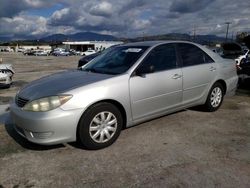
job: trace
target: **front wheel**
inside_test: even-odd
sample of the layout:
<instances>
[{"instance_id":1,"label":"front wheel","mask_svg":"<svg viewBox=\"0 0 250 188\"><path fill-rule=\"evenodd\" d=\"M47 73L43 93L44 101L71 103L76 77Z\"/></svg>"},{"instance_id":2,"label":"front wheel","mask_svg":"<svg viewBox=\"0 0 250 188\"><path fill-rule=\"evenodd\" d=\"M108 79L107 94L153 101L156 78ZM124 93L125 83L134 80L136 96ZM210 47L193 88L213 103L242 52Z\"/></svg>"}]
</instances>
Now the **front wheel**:
<instances>
[{"instance_id":1,"label":"front wheel","mask_svg":"<svg viewBox=\"0 0 250 188\"><path fill-rule=\"evenodd\" d=\"M222 103L223 102L224 94L223 86L219 83L215 83L210 90L205 104L204 106L207 111L212 112L218 110Z\"/></svg>"},{"instance_id":2,"label":"front wheel","mask_svg":"<svg viewBox=\"0 0 250 188\"><path fill-rule=\"evenodd\" d=\"M83 115L80 121L78 129L78 141L87 149L101 149L110 145L113 144L118 137L120 133L122 127L123 121L121 113L117 107L112 104L104 102L103 103L99 103L94 105L87 110Z\"/></svg>"}]
</instances>

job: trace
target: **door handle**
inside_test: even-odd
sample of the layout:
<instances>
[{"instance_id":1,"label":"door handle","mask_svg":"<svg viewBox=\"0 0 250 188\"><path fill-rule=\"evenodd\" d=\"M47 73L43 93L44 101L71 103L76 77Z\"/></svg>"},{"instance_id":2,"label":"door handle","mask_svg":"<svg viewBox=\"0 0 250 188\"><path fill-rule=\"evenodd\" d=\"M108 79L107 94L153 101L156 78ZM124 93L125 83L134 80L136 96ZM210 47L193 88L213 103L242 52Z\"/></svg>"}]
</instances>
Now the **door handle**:
<instances>
[{"instance_id":1,"label":"door handle","mask_svg":"<svg viewBox=\"0 0 250 188\"><path fill-rule=\"evenodd\" d=\"M174 79L178 79L182 77L182 75L177 74L173 74L175 75L171 78Z\"/></svg>"},{"instance_id":2,"label":"door handle","mask_svg":"<svg viewBox=\"0 0 250 188\"><path fill-rule=\"evenodd\" d=\"M212 66L212 68L211 66L209 70L211 71L215 71L216 69L216 68Z\"/></svg>"}]
</instances>

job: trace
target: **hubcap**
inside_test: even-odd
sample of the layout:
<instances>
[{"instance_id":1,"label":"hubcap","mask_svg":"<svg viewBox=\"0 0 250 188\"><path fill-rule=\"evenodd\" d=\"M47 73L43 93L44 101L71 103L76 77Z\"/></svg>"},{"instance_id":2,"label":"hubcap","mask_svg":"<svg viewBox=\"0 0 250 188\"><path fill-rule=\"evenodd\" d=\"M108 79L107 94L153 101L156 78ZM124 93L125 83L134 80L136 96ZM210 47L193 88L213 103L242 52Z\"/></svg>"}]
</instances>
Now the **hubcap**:
<instances>
[{"instance_id":1,"label":"hubcap","mask_svg":"<svg viewBox=\"0 0 250 188\"><path fill-rule=\"evenodd\" d=\"M219 87L215 87L212 91L210 100L212 107L216 108L217 107L220 105L222 98L222 91Z\"/></svg>"},{"instance_id":2,"label":"hubcap","mask_svg":"<svg viewBox=\"0 0 250 188\"><path fill-rule=\"evenodd\" d=\"M104 143L110 140L114 135L117 129L117 120L115 116L115 115L110 112L105 111L98 114L93 118L90 124L89 131L89 133L91 137L95 142L100 143Z\"/></svg>"}]
</instances>

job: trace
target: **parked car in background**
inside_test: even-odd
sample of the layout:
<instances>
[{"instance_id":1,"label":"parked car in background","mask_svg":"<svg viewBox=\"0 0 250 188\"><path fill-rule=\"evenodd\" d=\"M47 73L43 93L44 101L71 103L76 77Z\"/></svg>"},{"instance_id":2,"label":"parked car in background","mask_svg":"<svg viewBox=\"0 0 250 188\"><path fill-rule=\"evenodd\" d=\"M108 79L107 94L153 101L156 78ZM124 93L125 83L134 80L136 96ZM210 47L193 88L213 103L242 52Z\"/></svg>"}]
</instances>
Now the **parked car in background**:
<instances>
[{"instance_id":1,"label":"parked car in background","mask_svg":"<svg viewBox=\"0 0 250 188\"><path fill-rule=\"evenodd\" d=\"M93 59L98 56L102 54L106 53L110 50L111 50L115 47L120 46L118 45L114 45L110 47L105 49L106 50L96 52L96 53L86 56L82 57L79 61L78 64L78 68L79 68L86 64Z\"/></svg>"},{"instance_id":2,"label":"parked car in background","mask_svg":"<svg viewBox=\"0 0 250 188\"><path fill-rule=\"evenodd\" d=\"M12 117L16 131L31 142L48 145L75 141L77 140L88 149L98 149L106 147L115 142L123 127L129 127L148 120L194 106L201 105L208 111L216 111L221 106L224 96L234 94L238 80L236 72L235 61L224 59L203 46L193 43L181 41L154 41L127 44L115 47L91 61L81 69L58 73L30 83L20 90L10 108Z\"/></svg>"},{"instance_id":3,"label":"parked car in background","mask_svg":"<svg viewBox=\"0 0 250 188\"><path fill-rule=\"evenodd\" d=\"M8 46L2 46L0 49L1 52L14 52L14 49Z\"/></svg>"},{"instance_id":4,"label":"parked car in background","mask_svg":"<svg viewBox=\"0 0 250 188\"><path fill-rule=\"evenodd\" d=\"M33 52L35 53L32 55L39 56L48 56L49 55L49 51L41 50L37 50Z\"/></svg>"},{"instance_id":5,"label":"parked car in background","mask_svg":"<svg viewBox=\"0 0 250 188\"><path fill-rule=\"evenodd\" d=\"M237 72L239 76L244 75L250 76L250 54L249 54L245 57L244 61L240 61L242 62L238 65L237 66Z\"/></svg>"},{"instance_id":6,"label":"parked car in background","mask_svg":"<svg viewBox=\"0 0 250 188\"><path fill-rule=\"evenodd\" d=\"M235 59L237 65L239 66L244 63L247 59L249 53L249 49L244 49L246 50L243 50L242 54L238 57Z\"/></svg>"},{"instance_id":7,"label":"parked car in background","mask_svg":"<svg viewBox=\"0 0 250 188\"><path fill-rule=\"evenodd\" d=\"M23 48L19 48L18 47L17 52L22 52L22 53L26 50Z\"/></svg>"},{"instance_id":8,"label":"parked car in background","mask_svg":"<svg viewBox=\"0 0 250 188\"><path fill-rule=\"evenodd\" d=\"M241 45L237 44L239 43L231 42L227 42L229 43L225 43L221 44L221 51L222 49L221 56L224 58L236 60L234 59L238 58L241 54L242 56L242 49Z\"/></svg>"},{"instance_id":9,"label":"parked car in background","mask_svg":"<svg viewBox=\"0 0 250 188\"><path fill-rule=\"evenodd\" d=\"M80 57L81 53L80 51L73 50L75 49L70 49L69 51L71 55L79 55Z\"/></svg>"},{"instance_id":10,"label":"parked car in background","mask_svg":"<svg viewBox=\"0 0 250 188\"><path fill-rule=\"evenodd\" d=\"M30 49L26 50L23 52L23 55L34 55L35 51Z\"/></svg>"},{"instance_id":11,"label":"parked car in background","mask_svg":"<svg viewBox=\"0 0 250 188\"><path fill-rule=\"evenodd\" d=\"M222 48L217 47L215 48L211 48L211 50L221 56L223 56L223 52Z\"/></svg>"},{"instance_id":12,"label":"parked car in background","mask_svg":"<svg viewBox=\"0 0 250 188\"><path fill-rule=\"evenodd\" d=\"M101 52L96 52L96 53L86 56L82 57L78 62L78 68L81 67L86 64L93 59L101 54Z\"/></svg>"},{"instance_id":13,"label":"parked car in background","mask_svg":"<svg viewBox=\"0 0 250 188\"><path fill-rule=\"evenodd\" d=\"M55 49L54 52L53 50L51 54L55 56L69 56L72 54L70 52L65 50L66 49L58 48L60 49Z\"/></svg>"},{"instance_id":14,"label":"parked car in background","mask_svg":"<svg viewBox=\"0 0 250 188\"><path fill-rule=\"evenodd\" d=\"M69 49L68 51L69 51L71 55L80 55L82 53L80 52L79 52L73 49Z\"/></svg>"},{"instance_id":15,"label":"parked car in background","mask_svg":"<svg viewBox=\"0 0 250 188\"><path fill-rule=\"evenodd\" d=\"M14 73L15 73L13 68L11 64L0 64L0 88L5 87L3 88L10 87L11 83L12 85L12 80Z\"/></svg>"},{"instance_id":16,"label":"parked car in background","mask_svg":"<svg viewBox=\"0 0 250 188\"><path fill-rule=\"evenodd\" d=\"M96 53L96 51L91 49L87 49L89 50L82 52L82 54L80 55L86 56Z\"/></svg>"}]
</instances>

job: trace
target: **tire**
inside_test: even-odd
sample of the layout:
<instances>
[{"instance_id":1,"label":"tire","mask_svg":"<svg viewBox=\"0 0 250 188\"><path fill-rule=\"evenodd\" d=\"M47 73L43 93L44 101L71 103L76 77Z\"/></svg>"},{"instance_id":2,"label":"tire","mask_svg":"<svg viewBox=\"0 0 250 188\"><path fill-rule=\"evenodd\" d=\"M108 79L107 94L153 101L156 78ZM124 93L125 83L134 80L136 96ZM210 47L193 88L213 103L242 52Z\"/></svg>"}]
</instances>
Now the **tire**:
<instances>
[{"instance_id":1,"label":"tire","mask_svg":"<svg viewBox=\"0 0 250 188\"><path fill-rule=\"evenodd\" d=\"M119 136L122 128L123 126L123 122L122 115L118 108L114 105L109 103L103 102L102 103L98 103L90 107L83 115L80 120L78 127L77 134L78 140L83 147L87 149L94 150L101 149L106 147L109 146L114 143Z\"/></svg>"},{"instance_id":2,"label":"tire","mask_svg":"<svg viewBox=\"0 0 250 188\"><path fill-rule=\"evenodd\" d=\"M219 109L223 101L225 92L223 86L218 82L216 82L212 87L210 90L208 95L207 98L206 102L204 106L206 111L211 112L213 112Z\"/></svg>"}]
</instances>

